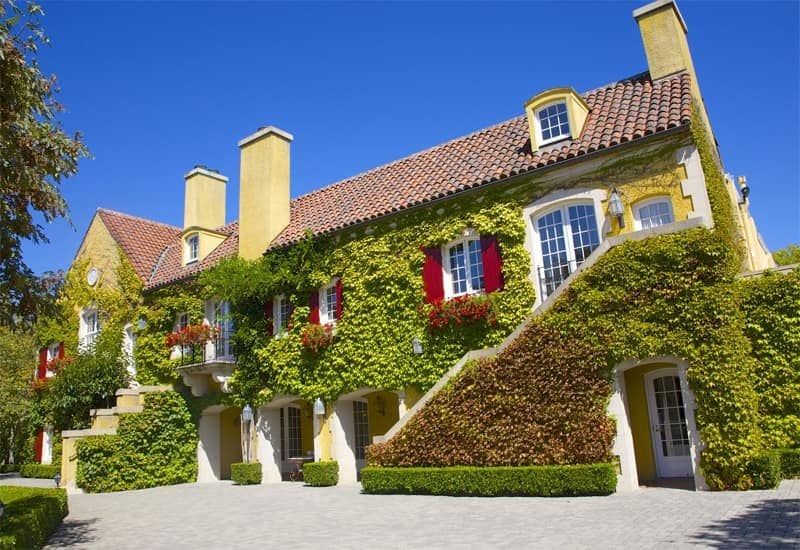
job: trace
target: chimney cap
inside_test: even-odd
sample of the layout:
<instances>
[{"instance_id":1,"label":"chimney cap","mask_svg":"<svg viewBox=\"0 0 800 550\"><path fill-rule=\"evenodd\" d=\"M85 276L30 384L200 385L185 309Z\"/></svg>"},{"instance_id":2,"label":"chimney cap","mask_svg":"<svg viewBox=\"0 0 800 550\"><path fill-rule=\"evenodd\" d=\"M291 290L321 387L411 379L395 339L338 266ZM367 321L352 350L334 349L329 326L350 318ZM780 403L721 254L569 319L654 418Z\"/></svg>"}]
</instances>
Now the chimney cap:
<instances>
[{"instance_id":1,"label":"chimney cap","mask_svg":"<svg viewBox=\"0 0 800 550\"><path fill-rule=\"evenodd\" d=\"M290 142L294 140L293 135L274 126L266 126L258 128L258 131L242 139L237 144L240 148L254 141L270 134L275 134Z\"/></svg>"},{"instance_id":2,"label":"chimney cap","mask_svg":"<svg viewBox=\"0 0 800 550\"><path fill-rule=\"evenodd\" d=\"M188 179L193 176L199 174L227 183L228 178L222 175L219 171L215 169L209 168L203 165L195 165L194 168L184 175L184 179Z\"/></svg>"},{"instance_id":3,"label":"chimney cap","mask_svg":"<svg viewBox=\"0 0 800 550\"><path fill-rule=\"evenodd\" d=\"M633 17L637 20L647 14L666 6L671 6L675 13L685 33L688 33L688 29L684 19L675 1L673 0L657 0L634 10L633 13Z\"/></svg>"}]
</instances>

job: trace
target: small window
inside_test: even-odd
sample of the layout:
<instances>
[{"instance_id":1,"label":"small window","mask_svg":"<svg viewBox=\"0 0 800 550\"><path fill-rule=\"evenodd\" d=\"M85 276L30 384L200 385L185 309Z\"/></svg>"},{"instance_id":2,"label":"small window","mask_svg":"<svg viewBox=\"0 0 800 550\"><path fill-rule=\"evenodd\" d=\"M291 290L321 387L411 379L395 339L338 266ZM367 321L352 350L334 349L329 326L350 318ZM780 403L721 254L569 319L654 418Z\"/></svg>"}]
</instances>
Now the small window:
<instances>
[{"instance_id":1,"label":"small window","mask_svg":"<svg viewBox=\"0 0 800 550\"><path fill-rule=\"evenodd\" d=\"M336 323L337 301L336 283L335 281L329 285L322 288L320 292L320 322L323 324Z\"/></svg>"},{"instance_id":2,"label":"small window","mask_svg":"<svg viewBox=\"0 0 800 550\"><path fill-rule=\"evenodd\" d=\"M355 456L356 460L364 460L366 456L366 448L370 443L369 425L368 416L368 403L361 401L353 401L353 418L355 438Z\"/></svg>"},{"instance_id":3,"label":"small window","mask_svg":"<svg viewBox=\"0 0 800 550\"><path fill-rule=\"evenodd\" d=\"M445 275L449 275L448 297L453 297L461 295L478 293L484 291L484 272L480 238L468 238L450 245L446 247L447 265L447 271Z\"/></svg>"},{"instance_id":4,"label":"small window","mask_svg":"<svg viewBox=\"0 0 800 550\"><path fill-rule=\"evenodd\" d=\"M541 134L541 144L545 144L551 142L570 137L570 129L566 103L560 102L554 104L548 105L537 111L536 116Z\"/></svg>"},{"instance_id":5,"label":"small window","mask_svg":"<svg viewBox=\"0 0 800 550\"><path fill-rule=\"evenodd\" d=\"M669 199L665 197L660 197L642 203L634 207L634 212L635 224L637 229L647 229L671 223L674 221L671 205Z\"/></svg>"},{"instance_id":6,"label":"small window","mask_svg":"<svg viewBox=\"0 0 800 550\"><path fill-rule=\"evenodd\" d=\"M85 348L94 344L100 331L101 325L98 311L95 309L88 309L83 312L81 316L82 323L81 332L82 334L80 340L81 346Z\"/></svg>"},{"instance_id":7,"label":"small window","mask_svg":"<svg viewBox=\"0 0 800 550\"><path fill-rule=\"evenodd\" d=\"M187 252L187 263L190 262L197 261L199 257L199 235L194 234L186 238Z\"/></svg>"},{"instance_id":8,"label":"small window","mask_svg":"<svg viewBox=\"0 0 800 550\"><path fill-rule=\"evenodd\" d=\"M275 337L287 330L289 321L291 314L291 303L284 295L280 295L274 298L273 313L273 330Z\"/></svg>"},{"instance_id":9,"label":"small window","mask_svg":"<svg viewBox=\"0 0 800 550\"><path fill-rule=\"evenodd\" d=\"M177 318L177 330L181 330L189 326L190 322L189 313L180 313Z\"/></svg>"}]
</instances>

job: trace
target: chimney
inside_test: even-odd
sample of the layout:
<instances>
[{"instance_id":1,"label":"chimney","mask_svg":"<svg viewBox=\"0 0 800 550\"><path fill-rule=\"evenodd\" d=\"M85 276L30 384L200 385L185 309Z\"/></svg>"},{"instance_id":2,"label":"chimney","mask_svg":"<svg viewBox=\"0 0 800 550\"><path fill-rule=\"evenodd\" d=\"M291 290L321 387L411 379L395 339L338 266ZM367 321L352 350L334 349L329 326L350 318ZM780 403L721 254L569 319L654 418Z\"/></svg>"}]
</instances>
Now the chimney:
<instances>
[{"instance_id":1,"label":"chimney","mask_svg":"<svg viewBox=\"0 0 800 550\"><path fill-rule=\"evenodd\" d=\"M289 223L290 209L290 143L293 139L293 135L272 126L267 126L237 143L241 150L239 218L239 257L246 259L256 259L262 256L270 243Z\"/></svg>"},{"instance_id":2,"label":"chimney","mask_svg":"<svg viewBox=\"0 0 800 550\"><path fill-rule=\"evenodd\" d=\"M226 185L228 178L222 175L218 171L198 165L184 176L185 182L184 229L195 227L206 229L215 229L225 223L225 215Z\"/></svg>"}]
</instances>

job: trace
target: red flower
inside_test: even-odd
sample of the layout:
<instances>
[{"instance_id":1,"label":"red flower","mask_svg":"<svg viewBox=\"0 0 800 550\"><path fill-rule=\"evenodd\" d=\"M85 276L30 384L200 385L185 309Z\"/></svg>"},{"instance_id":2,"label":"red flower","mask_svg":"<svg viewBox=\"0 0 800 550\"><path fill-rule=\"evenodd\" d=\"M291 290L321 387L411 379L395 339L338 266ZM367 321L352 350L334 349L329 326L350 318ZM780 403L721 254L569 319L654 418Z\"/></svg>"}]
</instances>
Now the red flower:
<instances>
[{"instance_id":1,"label":"red flower","mask_svg":"<svg viewBox=\"0 0 800 550\"><path fill-rule=\"evenodd\" d=\"M476 295L463 295L447 301L439 300L429 306L427 312L429 328L434 329L442 328L450 324L461 325L482 321L492 326L496 325L497 319L491 302L487 296L480 294Z\"/></svg>"},{"instance_id":2,"label":"red flower","mask_svg":"<svg viewBox=\"0 0 800 550\"><path fill-rule=\"evenodd\" d=\"M301 342L304 347L311 352L316 353L333 343L334 339L334 325L330 323L323 325L312 323L308 323L303 329L301 336Z\"/></svg>"}]
</instances>

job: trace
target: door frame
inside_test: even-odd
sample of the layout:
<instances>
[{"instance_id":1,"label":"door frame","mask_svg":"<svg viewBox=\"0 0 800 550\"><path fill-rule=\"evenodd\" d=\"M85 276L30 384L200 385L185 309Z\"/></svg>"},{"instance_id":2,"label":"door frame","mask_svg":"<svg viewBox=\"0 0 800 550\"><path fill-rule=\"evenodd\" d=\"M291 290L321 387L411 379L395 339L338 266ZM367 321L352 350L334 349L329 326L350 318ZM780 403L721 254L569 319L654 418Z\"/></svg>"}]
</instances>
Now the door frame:
<instances>
[{"instance_id":1,"label":"door frame","mask_svg":"<svg viewBox=\"0 0 800 550\"><path fill-rule=\"evenodd\" d=\"M684 390L685 384L681 381L677 367L665 367L647 373L643 375L643 380L648 408L649 424L657 476L659 478L686 477L692 477L691 454L691 448L688 455L685 455L685 459L688 463L688 468L685 475L672 475L666 462L669 457L663 456L659 432L655 429L658 418L653 383L654 379L671 376L678 378L681 392L682 403L684 418L688 435L688 423L686 417L686 408Z\"/></svg>"}]
</instances>

